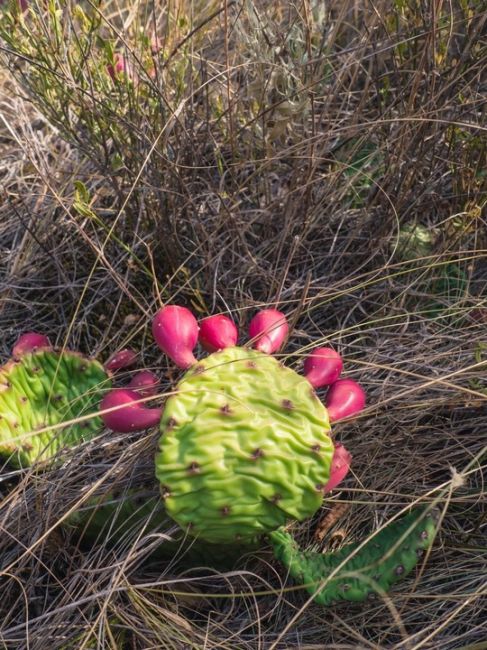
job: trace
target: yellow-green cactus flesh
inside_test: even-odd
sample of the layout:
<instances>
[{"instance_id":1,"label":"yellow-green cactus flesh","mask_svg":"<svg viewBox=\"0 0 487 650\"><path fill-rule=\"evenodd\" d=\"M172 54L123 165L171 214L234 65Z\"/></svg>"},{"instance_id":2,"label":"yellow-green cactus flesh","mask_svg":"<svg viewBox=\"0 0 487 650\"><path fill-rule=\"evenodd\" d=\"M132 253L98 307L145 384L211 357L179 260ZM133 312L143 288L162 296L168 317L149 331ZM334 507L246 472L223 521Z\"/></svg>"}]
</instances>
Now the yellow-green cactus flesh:
<instances>
[{"instance_id":1,"label":"yellow-green cactus flesh","mask_svg":"<svg viewBox=\"0 0 487 650\"><path fill-rule=\"evenodd\" d=\"M232 347L211 355L189 370L178 385L176 393L168 399L161 422L160 451L156 458L156 474L161 484L161 491L168 514L189 534L212 543L234 543L248 540L279 527L290 520L303 520L313 515L323 502L323 489L329 478L333 449L327 412L307 380L289 368L284 367L274 358L254 350Z\"/></svg>"},{"instance_id":2,"label":"yellow-green cactus flesh","mask_svg":"<svg viewBox=\"0 0 487 650\"><path fill-rule=\"evenodd\" d=\"M0 369L0 455L18 467L27 467L38 461L50 460L59 450L92 438L102 427L101 418L95 417L103 393L111 384L106 372L97 361L89 360L77 353L68 351L58 352L51 349L43 349L11 360ZM73 424L63 427L61 423L84 418Z\"/></svg>"}]
</instances>

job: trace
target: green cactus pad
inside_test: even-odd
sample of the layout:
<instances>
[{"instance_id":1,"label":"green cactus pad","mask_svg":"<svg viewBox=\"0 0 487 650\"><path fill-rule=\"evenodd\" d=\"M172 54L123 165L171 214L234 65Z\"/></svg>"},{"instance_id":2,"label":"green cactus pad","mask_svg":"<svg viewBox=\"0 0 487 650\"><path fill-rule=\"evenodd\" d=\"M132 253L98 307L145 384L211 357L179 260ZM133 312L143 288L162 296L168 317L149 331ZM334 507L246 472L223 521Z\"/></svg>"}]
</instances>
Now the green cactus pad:
<instances>
[{"instance_id":1,"label":"green cactus pad","mask_svg":"<svg viewBox=\"0 0 487 650\"><path fill-rule=\"evenodd\" d=\"M189 370L178 385L176 393L168 399L161 422L160 451L156 458L156 470L168 514L188 533L209 542L235 543L275 529L291 519L302 520L314 514L323 501L323 488L328 480L334 447L329 435L330 429L327 412L307 380L272 357L253 350L231 347L211 355Z\"/></svg>"},{"instance_id":2,"label":"green cactus pad","mask_svg":"<svg viewBox=\"0 0 487 650\"><path fill-rule=\"evenodd\" d=\"M293 537L282 530L272 532L270 536L276 558L286 566L291 576L299 583L303 585L318 604L329 605L339 600L360 601L388 591L392 585L409 574L414 568L426 549L432 545L436 533L437 521L437 511L418 508L399 520L388 525L369 540L351 557L352 553L360 546L360 542L347 545L337 552L322 554L315 552L301 552ZM326 579L335 571L333 577Z\"/></svg>"},{"instance_id":3,"label":"green cactus pad","mask_svg":"<svg viewBox=\"0 0 487 650\"><path fill-rule=\"evenodd\" d=\"M112 385L101 364L70 351L57 352L48 347L35 352L24 354L18 359L12 359L0 369L0 454L17 467L31 466L35 461L47 461L61 449L91 438L102 428L102 422L99 417L93 417L64 428L58 426L63 422L96 413L104 391ZM51 426L56 428L43 430Z\"/></svg>"}]
</instances>

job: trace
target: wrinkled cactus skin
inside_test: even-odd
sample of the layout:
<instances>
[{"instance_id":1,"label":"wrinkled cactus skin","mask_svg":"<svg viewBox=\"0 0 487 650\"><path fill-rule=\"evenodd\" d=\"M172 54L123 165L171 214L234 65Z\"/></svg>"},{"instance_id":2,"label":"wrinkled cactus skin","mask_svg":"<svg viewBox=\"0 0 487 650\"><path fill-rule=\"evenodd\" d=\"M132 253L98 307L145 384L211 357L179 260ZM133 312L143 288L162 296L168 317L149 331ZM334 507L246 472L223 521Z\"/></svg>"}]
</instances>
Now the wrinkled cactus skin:
<instances>
[{"instance_id":1,"label":"wrinkled cactus skin","mask_svg":"<svg viewBox=\"0 0 487 650\"><path fill-rule=\"evenodd\" d=\"M0 368L0 455L17 467L27 467L38 461L47 461L61 449L92 438L103 427L100 417L92 417L64 428L57 428L37 433L41 429L84 416L96 414L103 392L111 386L111 382L105 370L97 361L90 360L77 353L68 351L58 352L46 348L11 360Z\"/></svg>"},{"instance_id":2,"label":"wrinkled cactus skin","mask_svg":"<svg viewBox=\"0 0 487 650\"><path fill-rule=\"evenodd\" d=\"M340 600L362 601L388 591L392 585L406 576L412 571L425 551L432 545L436 533L437 519L437 511L428 511L422 508L418 508L402 518L389 524L385 528L365 542L347 562L347 558L360 546L361 542L349 544L336 552L322 554L317 552L301 552L293 537L282 530L272 532L270 537L276 559L283 563L293 578L304 586L318 604L329 605ZM326 579L336 570L333 577Z\"/></svg>"},{"instance_id":3,"label":"wrinkled cactus skin","mask_svg":"<svg viewBox=\"0 0 487 650\"><path fill-rule=\"evenodd\" d=\"M160 451L156 458L156 473L168 513L188 534L213 543L235 543L275 529L292 519L300 521L313 515L322 504L324 487L328 481L334 448L329 435L330 428L326 409L318 399L308 381L270 356L254 350L232 347L211 355L189 370L178 385L176 393L167 400L161 423Z\"/></svg>"}]
</instances>

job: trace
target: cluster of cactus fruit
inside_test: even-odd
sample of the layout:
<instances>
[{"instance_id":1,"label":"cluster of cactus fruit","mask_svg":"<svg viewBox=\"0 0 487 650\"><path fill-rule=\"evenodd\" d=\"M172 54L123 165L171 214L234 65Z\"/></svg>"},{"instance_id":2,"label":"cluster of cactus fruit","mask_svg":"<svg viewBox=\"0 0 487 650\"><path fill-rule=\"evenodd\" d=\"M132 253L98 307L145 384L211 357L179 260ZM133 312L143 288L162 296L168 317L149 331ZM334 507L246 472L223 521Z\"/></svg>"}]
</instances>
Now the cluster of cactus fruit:
<instances>
[{"instance_id":1,"label":"cluster of cactus fruit","mask_svg":"<svg viewBox=\"0 0 487 650\"><path fill-rule=\"evenodd\" d=\"M400 521L388 525L368 541L344 547L337 553L300 552L286 526L313 516L321 507L325 494L334 489L346 476L352 459L347 449L332 439L330 424L360 412L366 403L363 389L351 379L339 379L343 365L340 357L332 348L315 348L304 361L304 377L272 357L289 336L286 317L274 308L257 312L249 326L250 344L239 347L237 327L227 316L217 315L198 321L185 307L170 305L158 311L151 327L158 346L185 372L163 407L151 407L146 403L157 396L157 378L148 371L137 372L127 386L112 388L113 373L134 363L137 356L128 349L115 354L104 366L73 352L53 349L46 337L33 333L24 334L13 349L13 357L0 371L0 453L19 467L51 459L59 450L92 438L105 425L114 432L132 432L158 426L160 430L159 450L155 459L156 475L160 483L164 517L175 521L187 537L214 548L253 548L267 538L276 556L319 603L329 604L338 600L364 600L371 593L382 593L413 569L423 551L433 542L437 521L426 509L415 509ZM209 355L198 361L193 353L198 342ZM324 405L315 390L328 387ZM133 504L127 496L127 513L134 514ZM108 506L101 519L110 514ZM147 508L137 508L145 516Z\"/></svg>"}]
</instances>

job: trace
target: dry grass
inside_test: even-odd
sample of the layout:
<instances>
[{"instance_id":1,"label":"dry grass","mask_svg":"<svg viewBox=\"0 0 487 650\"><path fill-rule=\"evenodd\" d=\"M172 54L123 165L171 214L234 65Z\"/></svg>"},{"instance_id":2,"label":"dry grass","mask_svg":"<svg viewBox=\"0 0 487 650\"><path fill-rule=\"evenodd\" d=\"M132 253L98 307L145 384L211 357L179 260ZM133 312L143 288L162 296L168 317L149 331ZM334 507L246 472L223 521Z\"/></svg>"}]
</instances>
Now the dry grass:
<instances>
[{"instance_id":1,"label":"dry grass","mask_svg":"<svg viewBox=\"0 0 487 650\"><path fill-rule=\"evenodd\" d=\"M106 432L46 472L1 470L0 647L10 649L89 648L316 648L487 649L486 367L487 271L485 94L487 13L480 2L380 1L374 4L330 0L321 13L309 2L246 3L202 3L174 0L168 4L110 2L103 6L103 37L125 52L143 80L137 85L106 79L104 53L93 47L76 76L66 57L31 38L20 59L4 35L0 106L0 182L1 354L6 358L19 330L40 329L54 340L103 358L128 343L141 350L141 364L158 370L162 396L176 376L156 352L147 323L160 300L188 303L200 314L228 310L243 329L257 305L278 304L295 325L285 354L294 365L309 347L330 340L345 356L347 373L362 382L368 394L367 411L334 431L354 454L353 474L330 501L350 504L319 546L324 549L369 533L413 501L437 501L443 512L441 532L421 573L399 585L386 600L321 609L288 583L268 551L243 558L237 571L187 570L180 564L149 560L150 551L175 531L169 526L154 537L138 523L88 548L61 522L86 495L130 488L157 495L152 459L158 432L120 436ZM433 250L414 262L394 253L402 225L422 222L436 234ZM137 31L140 25L164 39L163 54L154 58L156 77L145 78L141 66L148 47ZM302 545L311 547L318 518L297 528ZM439 290L435 279L444 268L451 284ZM463 274L459 287L450 276L452 268ZM63 38L74 43L68 19Z\"/></svg>"}]
</instances>

